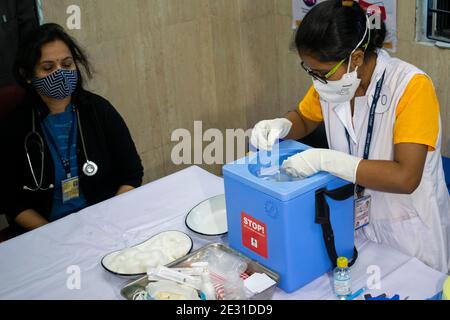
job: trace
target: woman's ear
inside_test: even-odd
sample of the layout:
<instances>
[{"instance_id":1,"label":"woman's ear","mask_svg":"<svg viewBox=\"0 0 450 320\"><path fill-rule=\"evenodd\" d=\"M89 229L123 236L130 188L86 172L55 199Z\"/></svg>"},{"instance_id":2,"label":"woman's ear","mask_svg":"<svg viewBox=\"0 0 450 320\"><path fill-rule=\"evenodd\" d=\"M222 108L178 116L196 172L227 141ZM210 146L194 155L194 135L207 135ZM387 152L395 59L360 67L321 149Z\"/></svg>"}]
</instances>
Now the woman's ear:
<instances>
[{"instance_id":1,"label":"woman's ear","mask_svg":"<svg viewBox=\"0 0 450 320\"><path fill-rule=\"evenodd\" d=\"M365 54L363 50L359 49L352 54L352 66L353 68L360 67L363 65L364 61Z\"/></svg>"}]
</instances>

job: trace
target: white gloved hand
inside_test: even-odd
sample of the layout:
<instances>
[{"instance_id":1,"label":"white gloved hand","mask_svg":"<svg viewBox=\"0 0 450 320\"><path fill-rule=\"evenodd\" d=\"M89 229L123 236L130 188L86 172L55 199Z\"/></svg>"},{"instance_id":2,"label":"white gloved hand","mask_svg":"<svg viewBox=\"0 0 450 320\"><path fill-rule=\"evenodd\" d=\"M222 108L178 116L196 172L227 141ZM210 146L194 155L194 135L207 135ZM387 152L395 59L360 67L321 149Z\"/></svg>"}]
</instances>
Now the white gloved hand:
<instances>
[{"instance_id":1,"label":"white gloved hand","mask_svg":"<svg viewBox=\"0 0 450 320\"><path fill-rule=\"evenodd\" d=\"M263 150L270 151L278 139L282 139L286 137L289 133L293 125L291 121L287 119L283 118L280 118L272 120L265 120L258 123L253 129L250 142L255 147Z\"/></svg>"},{"instance_id":2,"label":"white gloved hand","mask_svg":"<svg viewBox=\"0 0 450 320\"><path fill-rule=\"evenodd\" d=\"M337 151L324 149L310 149L289 158L283 163L282 168L290 175L294 177L305 178L309 177L321 171L332 173L331 174L352 183L356 183L356 175L359 164L363 159Z\"/></svg>"}]
</instances>

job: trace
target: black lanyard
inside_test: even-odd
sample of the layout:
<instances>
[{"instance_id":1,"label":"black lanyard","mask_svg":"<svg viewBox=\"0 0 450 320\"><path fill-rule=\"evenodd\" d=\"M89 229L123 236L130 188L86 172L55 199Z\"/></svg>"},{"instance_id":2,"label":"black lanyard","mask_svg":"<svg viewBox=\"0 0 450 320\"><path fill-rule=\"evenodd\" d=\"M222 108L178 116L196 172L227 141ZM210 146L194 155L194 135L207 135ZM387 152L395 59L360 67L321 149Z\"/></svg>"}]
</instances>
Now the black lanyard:
<instances>
[{"instance_id":1,"label":"black lanyard","mask_svg":"<svg viewBox=\"0 0 450 320\"><path fill-rule=\"evenodd\" d=\"M57 144L54 137L53 138L52 130L49 129L48 125L44 123L45 126L48 132L47 133L47 137L48 135L49 142L54 148L58 154L65 171L67 179L71 179L71 168L70 164L72 144L73 144L74 137L76 133L76 123L74 115L75 115L75 107L73 107L72 112L72 125L69 132L68 147L67 157L63 156L60 149Z\"/></svg>"},{"instance_id":2,"label":"black lanyard","mask_svg":"<svg viewBox=\"0 0 450 320\"><path fill-rule=\"evenodd\" d=\"M376 112L377 105L380 97L385 77L386 72L385 70L382 77L377 83L375 93L372 103L369 116L367 135L366 140L363 159L368 161L369 157L371 144L373 136L375 116ZM358 197L364 193L365 187L360 186L356 184L356 193ZM350 135L346 128L346 136L348 143L349 149L349 153L352 154L351 150Z\"/></svg>"}]
</instances>

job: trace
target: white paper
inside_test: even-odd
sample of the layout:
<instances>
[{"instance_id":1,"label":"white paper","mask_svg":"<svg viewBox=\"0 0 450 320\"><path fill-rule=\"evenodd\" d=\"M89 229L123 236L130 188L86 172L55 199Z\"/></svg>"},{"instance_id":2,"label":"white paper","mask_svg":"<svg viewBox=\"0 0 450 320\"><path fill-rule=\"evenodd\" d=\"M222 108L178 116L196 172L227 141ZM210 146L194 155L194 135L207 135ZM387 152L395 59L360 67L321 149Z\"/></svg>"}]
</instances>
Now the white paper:
<instances>
[{"instance_id":1,"label":"white paper","mask_svg":"<svg viewBox=\"0 0 450 320\"><path fill-rule=\"evenodd\" d=\"M266 274L259 273L255 273L245 280L244 281L244 287L255 294L257 294L266 290L276 284L276 282L268 276Z\"/></svg>"}]
</instances>

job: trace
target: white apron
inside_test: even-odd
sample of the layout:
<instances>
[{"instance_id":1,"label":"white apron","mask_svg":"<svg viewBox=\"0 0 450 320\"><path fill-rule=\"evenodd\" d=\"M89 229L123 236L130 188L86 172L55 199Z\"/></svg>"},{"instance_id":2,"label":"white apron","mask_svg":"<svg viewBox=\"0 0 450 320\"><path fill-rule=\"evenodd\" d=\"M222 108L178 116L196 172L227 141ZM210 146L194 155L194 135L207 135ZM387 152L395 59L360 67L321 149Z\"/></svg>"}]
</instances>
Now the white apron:
<instances>
[{"instance_id":1,"label":"white apron","mask_svg":"<svg viewBox=\"0 0 450 320\"><path fill-rule=\"evenodd\" d=\"M434 269L447 273L450 268L450 216L449 195L444 176L441 152L442 129L439 123L439 135L435 151L428 153L422 180L417 190L412 195L401 195L387 193L366 189L366 195L372 195L371 220L370 225L357 234L366 237L372 241L388 245L412 256L416 257ZM377 160L394 161L393 135L397 106L408 84L415 75L424 74L421 70L405 62L395 58L391 58L387 52L379 49L376 68L366 97L359 97L355 98L354 116L352 120L350 103L336 104L320 101L327 133L327 138L331 149L349 153L349 146L345 130L350 134L351 150L352 154L362 158L367 134L369 113L377 83L386 69L385 80L377 107L369 160Z\"/></svg>"}]
</instances>

